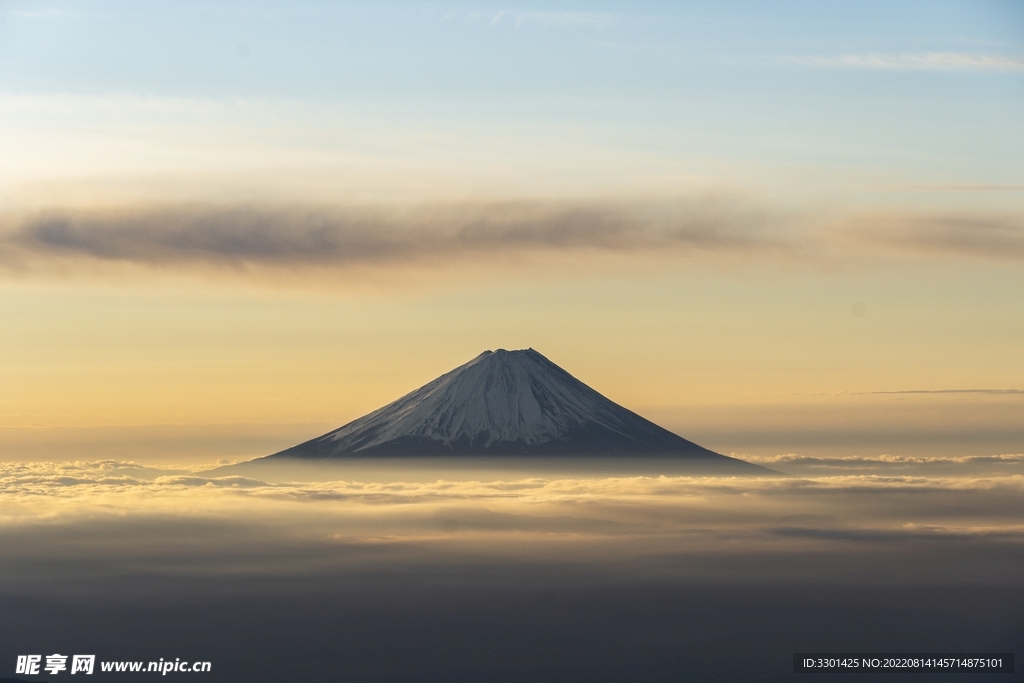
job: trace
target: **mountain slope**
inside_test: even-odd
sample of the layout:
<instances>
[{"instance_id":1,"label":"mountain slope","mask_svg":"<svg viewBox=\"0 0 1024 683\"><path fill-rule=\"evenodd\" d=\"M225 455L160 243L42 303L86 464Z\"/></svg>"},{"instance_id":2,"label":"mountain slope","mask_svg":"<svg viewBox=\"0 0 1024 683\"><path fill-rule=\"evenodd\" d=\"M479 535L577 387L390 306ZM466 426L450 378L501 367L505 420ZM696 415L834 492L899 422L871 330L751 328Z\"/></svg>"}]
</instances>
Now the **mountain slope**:
<instances>
[{"instance_id":1,"label":"mountain slope","mask_svg":"<svg viewBox=\"0 0 1024 683\"><path fill-rule=\"evenodd\" d=\"M511 456L532 455L564 456L629 455L741 463L698 446L616 404L578 380L533 349L517 351L489 351L386 406L326 434L273 455L268 458L334 459L339 457L497 455Z\"/></svg>"}]
</instances>

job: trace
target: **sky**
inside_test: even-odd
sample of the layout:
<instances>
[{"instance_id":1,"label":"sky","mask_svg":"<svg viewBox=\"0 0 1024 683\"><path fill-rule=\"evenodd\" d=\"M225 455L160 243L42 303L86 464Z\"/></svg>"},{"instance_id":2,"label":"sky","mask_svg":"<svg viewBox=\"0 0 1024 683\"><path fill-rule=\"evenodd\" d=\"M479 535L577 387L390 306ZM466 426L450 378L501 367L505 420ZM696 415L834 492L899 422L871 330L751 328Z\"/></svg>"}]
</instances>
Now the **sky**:
<instances>
[{"instance_id":1,"label":"sky","mask_svg":"<svg viewBox=\"0 0 1024 683\"><path fill-rule=\"evenodd\" d=\"M156 462L197 462L262 456L338 426L396 398L488 349L533 347L608 397L716 451L744 456L989 456L1023 451L1024 362L1024 9L1015 2L861 3L583 3L4 2L0 12L0 460L126 457Z\"/></svg>"}]
</instances>

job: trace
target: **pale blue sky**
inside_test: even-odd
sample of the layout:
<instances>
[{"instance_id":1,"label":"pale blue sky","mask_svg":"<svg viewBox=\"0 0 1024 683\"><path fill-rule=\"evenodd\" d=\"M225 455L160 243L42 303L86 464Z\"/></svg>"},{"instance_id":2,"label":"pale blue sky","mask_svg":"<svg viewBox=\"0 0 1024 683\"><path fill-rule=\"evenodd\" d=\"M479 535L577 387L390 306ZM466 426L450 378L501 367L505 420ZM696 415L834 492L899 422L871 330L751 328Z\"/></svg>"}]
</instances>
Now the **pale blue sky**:
<instances>
[{"instance_id":1,"label":"pale blue sky","mask_svg":"<svg viewBox=\"0 0 1024 683\"><path fill-rule=\"evenodd\" d=\"M665 144L664 154L717 151L726 158L784 159L806 162L881 163L941 168L951 174L966 165L981 183L1015 175L1013 160L1020 158L1024 104L1024 8L1017 2L823 3L598 3L348 3L8 2L0 20L0 91L7 93L171 96L218 100L237 98L285 99L378 107L388 116L460 124L501 120L593 124L637 145ZM706 148L689 138L708 139Z\"/></svg>"},{"instance_id":2,"label":"pale blue sky","mask_svg":"<svg viewBox=\"0 0 1024 683\"><path fill-rule=\"evenodd\" d=\"M701 159L755 165L781 164L901 174L904 182L1017 184L1024 182L1024 122L1024 6L1016 2L826 3L536 3L348 3L8 2L0 19L0 93L7 95L55 95L127 96L223 101L289 102L293 107L344 106L370 120L393 122L396 127L469 132L512 126L527 137L542 139L547 126L559 137L576 128L600 138L600 144L659 160Z\"/></svg>"}]
</instances>

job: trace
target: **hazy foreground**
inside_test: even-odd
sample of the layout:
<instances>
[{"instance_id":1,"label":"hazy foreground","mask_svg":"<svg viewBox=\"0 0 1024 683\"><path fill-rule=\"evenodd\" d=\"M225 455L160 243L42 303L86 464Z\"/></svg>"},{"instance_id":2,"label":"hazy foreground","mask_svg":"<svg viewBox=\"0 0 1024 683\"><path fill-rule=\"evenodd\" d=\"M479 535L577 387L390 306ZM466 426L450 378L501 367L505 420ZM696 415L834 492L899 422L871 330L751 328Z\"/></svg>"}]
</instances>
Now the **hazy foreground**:
<instances>
[{"instance_id":1,"label":"hazy foreground","mask_svg":"<svg viewBox=\"0 0 1024 683\"><path fill-rule=\"evenodd\" d=\"M0 464L0 598L2 610L0 677L13 675L16 654L95 653L101 659L188 659L213 661L212 681L791 680L791 652L839 650L1024 651L1024 456L940 459L873 458L821 459L782 456L759 463L796 476L756 479L659 476L655 470L628 477L628 467L565 471L551 465L501 470L487 463L443 464L350 464L325 473L217 477L120 461Z\"/></svg>"}]
</instances>

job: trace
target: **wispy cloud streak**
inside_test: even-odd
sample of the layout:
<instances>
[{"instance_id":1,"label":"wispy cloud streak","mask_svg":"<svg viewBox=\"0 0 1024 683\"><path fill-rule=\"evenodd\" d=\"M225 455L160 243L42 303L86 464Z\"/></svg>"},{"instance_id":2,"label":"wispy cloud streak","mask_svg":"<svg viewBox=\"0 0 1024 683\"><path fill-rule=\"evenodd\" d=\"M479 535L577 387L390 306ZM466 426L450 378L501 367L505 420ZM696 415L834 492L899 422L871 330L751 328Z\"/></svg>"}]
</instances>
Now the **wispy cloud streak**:
<instances>
[{"instance_id":1,"label":"wispy cloud streak","mask_svg":"<svg viewBox=\"0 0 1024 683\"><path fill-rule=\"evenodd\" d=\"M974 215L967 213L949 213L926 215L900 214L882 214L861 216L851 223L847 233L864 246L912 254L938 254L1012 260L1024 258L1024 217L1017 215Z\"/></svg>"},{"instance_id":2,"label":"wispy cloud streak","mask_svg":"<svg viewBox=\"0 0 1024 683\"><path fill-rule=\"evenodd\" d=\"M1024 394L1024 390L1014 389L942 389L938 390L904 390L882 391L860 392L852 392L850 393L864 395L887 394L977 394L1000 395L1017 395Z\"/></svg>"},{"instance_id":3,"label":"wispy cloud streak","mask_svg":"<svg viewBox=\"0 0 1024 683\"><path fill-rule=\"evenodd\" d=\"M788 56L783 58L784 62L806 66L826 68L843 68L900 71L982 72L1024 72L1024 57L995 54L984 54L949 52L926 52L919 53L885 54L880 53L860 54L849 54L838 56Z\"/></svg>"},{"instance_id":4,"label":"wispy cloud streak","mask_svg":"<svg viewBox=\"0 0 1024 683\"><path fill-rule=\"evenodd\" d=\"M546 27L555 26L580 26L603 27L611 25L615 20L615 16L609 13L605 13L578 11L522 11L502 10L495 13L490 20L490 24L497 25L506 22L510 22L518 28L524 25L535 24Z\"/></svg>"}]
</instances>

